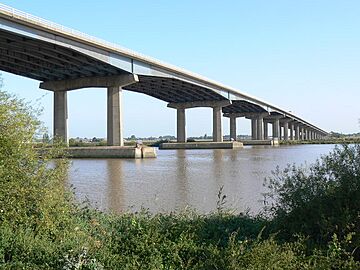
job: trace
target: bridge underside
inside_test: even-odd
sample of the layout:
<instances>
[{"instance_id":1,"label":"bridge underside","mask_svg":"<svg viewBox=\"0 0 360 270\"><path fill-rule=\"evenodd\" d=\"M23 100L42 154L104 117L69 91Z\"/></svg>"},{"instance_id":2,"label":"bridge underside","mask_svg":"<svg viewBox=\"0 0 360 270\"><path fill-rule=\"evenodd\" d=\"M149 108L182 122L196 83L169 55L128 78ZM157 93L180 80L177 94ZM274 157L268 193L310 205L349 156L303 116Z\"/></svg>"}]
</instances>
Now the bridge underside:
<instances>
[{"instance_id":1,"label":"bridge underside","mask_svg":"<svg viewBox=\"0 0 360 270\"><path fill-rule=\"evenodd\" d=\"M148 95L168 103L168 107L177 108L177 136L179 142L186 142L185 119L185 109L195 107L213 107L213 141L222 141L221 119L222 113L230 119L230 137L236 139L236 117L244 117L251 118L253 138L262 139L267 136L267 123L273 123L273 134L280 138L280 118L287 135L288 125L294 119L288 119L284 113L270 112L266 104L243 94L230 94L230 90L196 77L171 68L162 67L137 60L130 55L116 52L95 46L91 43L82 43L67 36L62 36L50 31L37 31L37 27L31 28L11 22L10 24L0 18L0 47L0 70L41 81L52 87L42 89L54 90L54 134L67 139L67 91L88 87L108 87L108 140L115 145L122 142L121 97L121 89ZM307 132L313 132L309 129L305 130L300 120L297 124L296 138L308 136ZM111 79L127 78L131 78L131 83L114 83ZM290 124L291 134L294 133L294 126ZM53 87L61 84L63 88Z\"/></svg>"},{"instance_id":2,"label":"bridge underside","mask_svg":"<svg viewBox=\"0 0 360 270\"><path fill-rule=\"evenodd\" d=\"M38 39L32 38L4 30L0 30L0 69L4 71L41 81L56 81L99 76L103 77L123 74L127 74L128 72L105 62L100 61L96 59L72 49ZM151 96L169 103L178 103L200 101L216 101L227 100L224 96L210 89L175 78L143 75L139 75L139 82L124 87L125 90L133 91ZM223 108L224 113L262 112L263 108L257 105L244 101L233 101L233 104Z\"/></svg>"},{"instance_id":3,"label":"bridge underside","mask_svg":"<svg viewBox=\"0 0 360 270\"><path fill-rule=\"evenodd\" d=\"M107 76L123 74L124 71L111 65L102 62L80 53L74 50L40 40L31 38L0 30L0 69L12 73L37 80L44 81L64 80L78 78L96 76Z\"/></svg>"}]
</instances>

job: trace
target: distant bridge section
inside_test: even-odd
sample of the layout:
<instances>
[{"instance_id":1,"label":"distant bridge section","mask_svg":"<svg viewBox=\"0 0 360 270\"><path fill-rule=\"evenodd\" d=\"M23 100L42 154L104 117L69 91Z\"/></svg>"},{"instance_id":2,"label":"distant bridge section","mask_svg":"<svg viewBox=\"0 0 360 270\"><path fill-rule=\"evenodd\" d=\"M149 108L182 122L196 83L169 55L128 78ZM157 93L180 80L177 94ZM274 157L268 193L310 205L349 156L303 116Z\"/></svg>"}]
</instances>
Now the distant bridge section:
<instances>
[{"instance_id":1,"label":"distant bridge section","mask_svg":"<svg viewBox=\"0 0 360 270\"><path fill-rule=\"evenodd\" d=\"M177 142L186 142L186 109L196 107L213 107L213 140L220 143L223 139L221 120L223 116L230 118L230 136L236 141L236 119L241 116L251 120L252 126L252 139L257 140L268 139L268 123L272 124L272 137L287 140L302 140L319 139L327 135L327 132L297 116L278 107L230 87L182 69L120 47L116 45L23 12L4 5L0 4L0 70L41 81L39 88L54 91L54 135L60 137L64 140L68 141L68 134L67 91L91 87L102 87L107 88L107 140L109 145L123 145L122 106L122 90L126 90L145 94L167 102L169 107L177 110Z\"/></svg>"}]
</instances>

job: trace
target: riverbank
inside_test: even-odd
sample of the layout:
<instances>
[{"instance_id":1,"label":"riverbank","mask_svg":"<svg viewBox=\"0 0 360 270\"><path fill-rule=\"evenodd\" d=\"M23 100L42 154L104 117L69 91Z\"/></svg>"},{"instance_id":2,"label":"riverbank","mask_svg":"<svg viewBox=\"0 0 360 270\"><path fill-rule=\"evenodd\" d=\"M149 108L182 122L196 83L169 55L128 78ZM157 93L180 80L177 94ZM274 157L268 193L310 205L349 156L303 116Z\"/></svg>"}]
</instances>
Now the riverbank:
<instances>
[{"instance_id":1,"label":"riverbank","mask_svg":"<svg viewBox=\"0 0 360 270\"><path fill-rule=\"evenodd\" d=\"M359 144L360 142L360 137L350 138L345 138L327 138L319 140L282 140L280 141L280 145L287 145L306 144L340 144L338 145L345 144Z\"/></svg>"},{"instance_id":2,"label":"riverbank","mask_svg":"<svg viewBox=\"0 0 360 270\"><path fill-rule=\"evenodd\" d=\"M0 243L0 269L229 269L359 269L360 223L360 146L339 148L306 171L293 167L272 176L267 183L271 192L266 195L271 201L263 215L234 214L226 210L226 197L220 189L215 213L203 215L188 211L177 213L151 215L146 211L118 215L96 211L85 204L77 203L65 184L67 177L68 159L54 159L63 150L55 147L39 158L38 151L32 144L24 143L35 138L40 124L26 104L0 91Z\"/></svg>"}]
</instances>

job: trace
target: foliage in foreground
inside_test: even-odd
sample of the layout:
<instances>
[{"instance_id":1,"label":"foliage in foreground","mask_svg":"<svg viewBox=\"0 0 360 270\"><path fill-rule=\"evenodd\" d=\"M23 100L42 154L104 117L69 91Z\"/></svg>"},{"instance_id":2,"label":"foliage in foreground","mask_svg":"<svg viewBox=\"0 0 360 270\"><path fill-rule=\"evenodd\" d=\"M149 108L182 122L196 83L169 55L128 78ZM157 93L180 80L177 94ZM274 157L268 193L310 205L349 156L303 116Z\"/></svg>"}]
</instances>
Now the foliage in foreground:
<instances>
[{"instance_id":1,"label":"foliage in foreground","mask_svg":"<svg viewBox=\"0 0 360 270\"><path fill-rule=\"evenodd\" d=\"M355 253L360 246L360 145L345 145L335 148L332 152L318 160L307 169L293 165L289 165L283 172L278 167L273 176L266 180L270 191L267 195L270 202L268 210L274 218L272 221L273 230L279 233L277 235L283 239L290 240L297 234L307 235L314 244L324 245L335 235L346 242L346 245L350 251Z\"/></svg>"},{"instance_id":2,"label":"foliage in foreground","mask_svg":"<svg viewBox=\"0 0 360 270\"><path fill-rule=\"evenodd\" d=\"M222 211L205 216L192 213L151 215L145 212L133 214L114 215L101 213L79 205L73 202L73 197L64 189L64 179L66 179L66 160L51 161L52 156L59 154L48 152L39 158L39 149L34 149L31 143L39 124L28 105L0 91L0 269L331 269L356 269L360 266L353 259L348 249L347 242L340 241L334 234L331 239L324 238L320 239L323 245L309 250L308 245L307 231L297 229L293 225L293 233L302 232L306 237L278 241L275 236L264 232L272 226L272 222L259 217L250 217L246 215L233 215ZM288 221L281 216L282 203L279 203L278 208L274 207L275 223L281 231L281 220ZM289 215L295 209L286 209L285 213ZM341 218L341 224L345 224L348 219ZM332 231L343 236L339 230ZM357 232L352 226L350 232ZM313 238L311 232L308 237Z\"/></svg>"}]
</instances>

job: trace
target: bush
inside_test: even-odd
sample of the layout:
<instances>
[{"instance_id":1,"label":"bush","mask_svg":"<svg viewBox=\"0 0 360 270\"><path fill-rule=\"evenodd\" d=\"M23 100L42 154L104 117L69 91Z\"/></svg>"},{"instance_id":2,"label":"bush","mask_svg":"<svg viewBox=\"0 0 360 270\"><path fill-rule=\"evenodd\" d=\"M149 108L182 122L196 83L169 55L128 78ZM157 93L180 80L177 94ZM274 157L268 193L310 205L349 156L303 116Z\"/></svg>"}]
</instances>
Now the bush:
<instances>
[{"instance_id":1,"label":"bush","mask_svg":"<svg viewBox=\"0 0 360 270\"><path fill-rule=\"evenodd\" d=\"M274 172L273 176L267 179L267 185L270 190L266 195L267 201L270 203L267 210L273 218L273 232L279 232L279 237L286 240L292 240L296 234L302 234L308 236L313 243L321 245L326 245L332 238L336 234L338 238L347 242L347 248L352 252L360 246L360 145L344 145L342 146L337 146L333 152L328 155L323 157L308 168L303 167L289 166L283 171L278 169Z\"/></svg>"}]
</instances>

